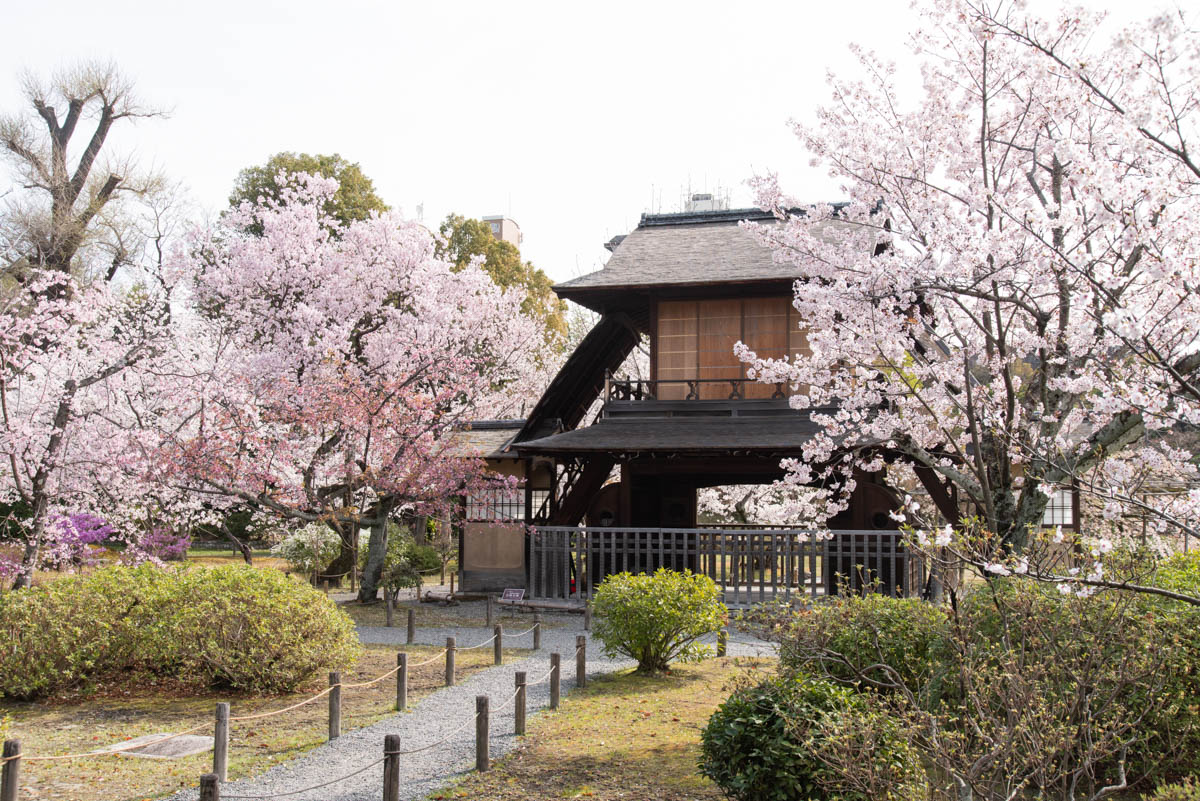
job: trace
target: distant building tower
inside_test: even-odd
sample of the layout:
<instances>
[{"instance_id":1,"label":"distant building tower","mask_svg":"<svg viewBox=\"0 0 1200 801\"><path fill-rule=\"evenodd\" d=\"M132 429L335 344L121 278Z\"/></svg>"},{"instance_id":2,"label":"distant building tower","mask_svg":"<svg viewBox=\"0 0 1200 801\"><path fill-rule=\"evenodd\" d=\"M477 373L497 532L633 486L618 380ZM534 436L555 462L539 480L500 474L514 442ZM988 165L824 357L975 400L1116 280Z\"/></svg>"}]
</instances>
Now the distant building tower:
<instances>
[{"instance_id":1,"label":"distant building tower","mask_svg":"<svg viewBox=\"0 0 1200 801\"><path fill-rule=\"evenodd\" d=\"M711 193L692 193L685 204L684 212L703 212L729 210L729 198L727 193L722 193L718 190L717 194Z\"/></svg>"},{"instance_id":2,"label":"distant building tower","mask_svg":"<svg viewBox=\"0 0 1200 801\"><path fill-rule=\"evenodd\" d=\"M489 225L493 236L497 239L509 242L519 248L523 238L520 228L515 221L504 216L486 216L481 219Z\"/></svg>"}]
</instances>

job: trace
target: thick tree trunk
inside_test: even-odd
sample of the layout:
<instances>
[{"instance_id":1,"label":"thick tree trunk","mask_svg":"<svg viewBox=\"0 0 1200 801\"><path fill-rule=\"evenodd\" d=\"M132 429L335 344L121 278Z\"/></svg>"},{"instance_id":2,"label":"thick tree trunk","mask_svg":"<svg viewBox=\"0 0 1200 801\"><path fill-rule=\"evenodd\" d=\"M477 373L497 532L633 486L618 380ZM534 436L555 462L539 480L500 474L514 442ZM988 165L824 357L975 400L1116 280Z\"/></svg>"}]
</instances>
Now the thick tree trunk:
<instances>
[{"instance_id":1,"label":"thick tree trunk","mask_svg":"<svg viewBox=\"0 0 1200 801\"><path fill-rule=\"evenodd\" d=\"M366 566L362 574L358 597L359 602L373 602L377 600L378 588L386 560L388 532L386 515L378 515L372 525Z\"/></svg>"}]
</instances>

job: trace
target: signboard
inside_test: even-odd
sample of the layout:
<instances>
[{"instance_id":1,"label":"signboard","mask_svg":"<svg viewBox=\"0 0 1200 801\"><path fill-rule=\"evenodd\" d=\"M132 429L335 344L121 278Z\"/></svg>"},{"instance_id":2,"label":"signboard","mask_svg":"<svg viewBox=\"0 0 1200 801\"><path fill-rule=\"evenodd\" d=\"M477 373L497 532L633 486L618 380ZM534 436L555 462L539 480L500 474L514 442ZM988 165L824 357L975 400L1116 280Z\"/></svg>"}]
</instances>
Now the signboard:
<instances>
[{"instance_id":1,"label":"signboard","mask_svg":"<svg viewBox=\"0 0 1200 801\"><path fill-rule=\"evenodd\" d=\"M510 588L508 589L504 589L502 595L502 600L509 601L520 601L524 599L525 589L514 589Z\"/></svg>"}]
</instances>

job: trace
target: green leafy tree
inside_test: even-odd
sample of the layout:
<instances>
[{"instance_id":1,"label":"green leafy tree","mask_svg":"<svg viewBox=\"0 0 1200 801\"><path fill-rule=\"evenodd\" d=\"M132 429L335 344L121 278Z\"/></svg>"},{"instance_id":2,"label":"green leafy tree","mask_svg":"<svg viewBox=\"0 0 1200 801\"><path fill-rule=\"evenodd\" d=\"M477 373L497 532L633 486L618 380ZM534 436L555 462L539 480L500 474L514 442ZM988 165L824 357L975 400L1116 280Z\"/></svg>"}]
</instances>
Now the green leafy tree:
<instances>
[{"instance_id":1,"label":"green leafy tree","mask_svg":"<svg viewBox=\"0 0 1200 801\"><path fill-rule=\"evenodd\" d=\"M453 261L460 268L465 267L475 257L483 256L483 267L497 285L504 288L521 287L526 293L526 298L521 307L525 314L545 321L548 335L560 343L567 334L567 305L553 293L551 279L540 269L521 259L520 251L512 243L495 238L488 223L451 213L441 224L439 231L445 242L438 247L438 255Z\"/></svg>"},{"instance_id":2,"label":"green leafy tree","mask_svg":"<svg viewBox=\"0 0 1200 801\"><path fill-rule=\"evenodd\" d=\"M231 207L246 201L253 203L260 197L278 199L280 191L277 179L279 173L306 173L339 180L339 189L327 205L326 212L341 224L368 218L372 212L384 212L388 207L376 193L372 180L364 174L359 164L350 162L339 155L312 155L304 153L280 152L269 158L265 164L244 169L238 175L230 200Z\"/></svg>"}]
</instances>

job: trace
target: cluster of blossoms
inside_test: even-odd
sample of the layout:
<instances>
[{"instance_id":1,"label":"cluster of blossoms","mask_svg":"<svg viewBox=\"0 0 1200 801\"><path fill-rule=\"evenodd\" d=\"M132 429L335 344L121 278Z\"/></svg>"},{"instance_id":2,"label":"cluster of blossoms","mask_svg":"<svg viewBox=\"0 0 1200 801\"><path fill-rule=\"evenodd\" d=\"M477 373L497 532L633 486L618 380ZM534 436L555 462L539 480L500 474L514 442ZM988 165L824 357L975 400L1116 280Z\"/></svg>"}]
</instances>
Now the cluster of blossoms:
<instances>
[{"instance_id":1,"label":"cluster of blossoms","mask_svg":"<svg viewBox=\"0 0 1200 801\"><path fill-rule=\"evenodd\" d=\"M925 7L926 24L913 43L923 69L925 94L914 101L901 97L890 66L860 53L865 82L830 78L834 96L814 126L795 126L807 150L845 187L847 204L798 206L769 174L756 180L760 204L777 213L778 223L746 225L797 273L793 301L806 329L808 349L792 359L762 359L740 343L736 352L760 380L810 388L791 399L820 429L801 457L785 465L794 485L824 487L825 502L808 505L816 527L848 505L858 475L887 466L896 489L910 476L924 486L946 520L959 524L950 489L997 542L973 555L992 574L1015 574L1035 569L1014 555L1038 537L1049 498L1059 488L1074 487L1098 513L1083 552L1097 565L1130 533L1128 522L1135 513L1155 537L1200 532L1200 472L1182 435L1200 423L1200 357L1194 345L1200 322L1200 227L1200 163L1195 161L1200 49L1185 20L1167 15L1118 34L1102 51L1098 16L1076 12L1041 21L1020 7L947 0ZM893 519L917 525L911 500ZM1104 575L1087 566L1073 582L1100 581Z\"/></svg>"}]
</instances>

